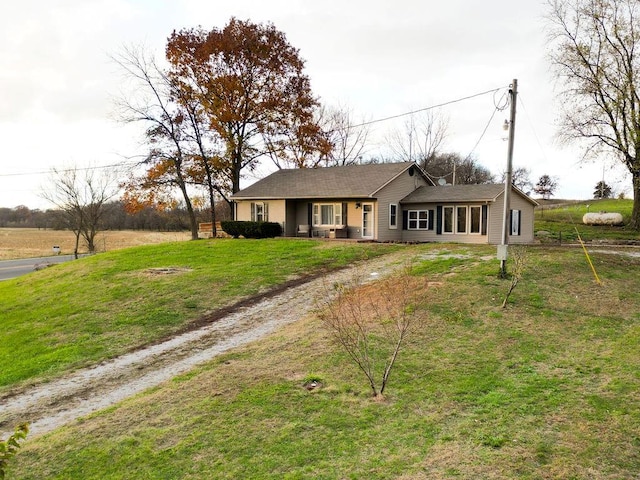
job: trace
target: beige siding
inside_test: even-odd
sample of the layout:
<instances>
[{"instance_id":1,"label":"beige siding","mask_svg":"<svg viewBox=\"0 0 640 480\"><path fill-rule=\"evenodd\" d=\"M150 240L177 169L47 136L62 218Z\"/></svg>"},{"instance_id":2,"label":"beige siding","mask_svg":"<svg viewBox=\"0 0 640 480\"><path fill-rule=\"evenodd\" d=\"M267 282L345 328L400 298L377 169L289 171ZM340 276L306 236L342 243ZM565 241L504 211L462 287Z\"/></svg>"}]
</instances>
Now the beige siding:
<instances>
[{"instance_id":1,"label":"beige siding","mask_svg":"<svg viewBox=\"0 0 640 480\"><path fill-rule=\"evenodd\" d=\"M419 187L427 185L427 183L423 177L417 173L412 176L406 171L378 192L376 195L378 206L376 212L376 239L379 241L403 241L402 220L402 210L399 201ZM398 224L397 229L389 229L389 206L392 202L398 204Z\"/></svg>"},{"instance_id":2,"label":"beige siding","mask_svg":"<svg viewBox=\"0 0 640 480\"><path fill-rule=\"evenodd\" d=\"M262 202L268 204L268 221L280 223L285 228L286 217L285 208L285 200L270 200ZM236 219L239 221L251 221L251 203L255 203L258 201L252 200L253 201L245 200L238 200L236 203Z\"/></svg>"}]
</instances>

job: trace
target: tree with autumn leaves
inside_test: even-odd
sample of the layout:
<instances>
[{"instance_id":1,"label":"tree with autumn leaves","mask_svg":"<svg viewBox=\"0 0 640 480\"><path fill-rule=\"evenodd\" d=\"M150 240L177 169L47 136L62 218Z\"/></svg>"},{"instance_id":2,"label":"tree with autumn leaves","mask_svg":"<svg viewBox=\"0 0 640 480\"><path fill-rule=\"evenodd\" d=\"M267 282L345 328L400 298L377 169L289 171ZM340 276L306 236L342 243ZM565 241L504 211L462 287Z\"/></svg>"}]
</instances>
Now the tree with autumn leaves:
<instances>
[{"instance_id":1,"label":"tree with autumn leaves","mask_svg":"<svg viewBox=\"0 0 640 480\"><path fill-rule=\"evenodd\" d=\"M288 166L307 167L317 165L317 158L329 155L332 145L327 134L315 120L319 103L312 93L308 76L303 73L304 62L282 33L271 24L257 24L232 18L223 29L206 30L199 28L176 30L169 36L166 48L167 69L161 69L154 62L146 60L141 52L128 51L118 61L146 92L146 99L121 102L127 121L144 121L147 125L146 136L151 152L144 161L145 175L129 179L126 186L126 200L131 206L148 204L167 197L169 191L178 187L190 212L189 185L205 185L208 189L213 212L214 199L218 196L231 205L230 195L238 191L243 173L254 169L262 158L275 157ZM192 235L198 236L193 215Z\"/></svg>"}]
</instances>

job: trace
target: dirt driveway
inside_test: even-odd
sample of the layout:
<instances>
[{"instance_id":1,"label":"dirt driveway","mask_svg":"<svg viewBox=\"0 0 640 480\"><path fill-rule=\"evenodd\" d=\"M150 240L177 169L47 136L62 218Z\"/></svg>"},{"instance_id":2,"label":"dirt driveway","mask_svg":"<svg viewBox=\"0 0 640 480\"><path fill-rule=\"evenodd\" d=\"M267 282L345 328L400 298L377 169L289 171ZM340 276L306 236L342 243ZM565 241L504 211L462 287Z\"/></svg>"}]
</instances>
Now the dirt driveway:
<instances>
[{"instance_id":1,"label":"dirt driveway","mask_svg":"<svg viewBox=\"0 0 640 480\"><path fill-rule=\"evenodd\" d=\"M80 370L54 381L34 386L10 397L0 398L0 438L6 438L16 424L27 421L30 425L31 436L43 434L83 416L107 407L170 379L231 349L247 344L305 316L313 309L315 301L322 292L324 285L336 282L350 282L356 273L365 279L374 280L404 266L410 256L411 248L364 262L352 267L301 283L261 297L254 303L225 310L223 314L208 317L208 321L198 322L195 328L158 344L138 350L90 368Z\"/></svg>"}]
</instances>

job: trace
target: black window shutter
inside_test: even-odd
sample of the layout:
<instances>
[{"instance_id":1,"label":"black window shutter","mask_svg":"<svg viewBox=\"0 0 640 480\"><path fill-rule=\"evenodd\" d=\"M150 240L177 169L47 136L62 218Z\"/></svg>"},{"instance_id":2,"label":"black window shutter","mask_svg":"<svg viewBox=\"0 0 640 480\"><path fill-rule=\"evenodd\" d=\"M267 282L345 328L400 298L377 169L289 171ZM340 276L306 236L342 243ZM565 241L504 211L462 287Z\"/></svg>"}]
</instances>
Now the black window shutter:
<instances>
[{"instance_id":1,"label":"black window shutter","mask_svg":"<svg viewBox=\"0 0 640 480\"><path fill-rule=\"evenodd\" d=\"M347 222L347 212L348 204L345 202L343 202L342 205L342 225L346 227L348 223Z\"/></svg>"},{"instance_id":2,"label":"black window shutter","mask_svg":"<svg viewBox=\"0 0 640 480\"><path fill-rule=\"evenodd\" d=\"M252 221L256 221L256 209L255 202L251 202L250 206L251 208L251 216L250 220Z\"/></svg>"},{"instance_id":3,"label":"black window shutter","mask_svg":"<svg viewBox=\"0 0 640 480\"><path fill-rule=\"evenodd\" d=\"M442 234L442 221L443 207L439 205L439 206L436 207L436 232L438 235Z\"/></svg>"},{"instance_id":4,"label":"black window shutter","mask_svg":"<svg viewBox=\"0 0 640 480\"><path fill-rule=\"evenodd\" d=\"M307 218L309 226L310 225L312 225L313 217L313 207L312 203L308 203L308 218Z\"/></svg>"},{"instance_id":5,"label":"black window shutter","mask_svg":"<svg viewBox=\"0 0 640 480\"><path fill-rule=\"evenodd\" d=\"M407 230L408 226L408 211L404 210L402 212L402 228L403 230Z\"/></svg>"},{"instance_id":6,"label":"black window shutter","mask_svg":"<svg viewBox=\"0 0 640 480\"><path fill-rule=\"evenodd\" d=\"M487 235L487 228L488 210L488 206L486 205L482 205L482 220L481 235Z\"/></svg>"},{"instance_id":7,"label":"black window shutter","mask_svg":"<svg viewBox=\"0 0 640 480\"><path fill-rule=\"evenodd\" d=\"M435 211L433 210L429 210L428 213L428 230L433 230L434 228L434 221Z\"/></svg>"}]
</instances>

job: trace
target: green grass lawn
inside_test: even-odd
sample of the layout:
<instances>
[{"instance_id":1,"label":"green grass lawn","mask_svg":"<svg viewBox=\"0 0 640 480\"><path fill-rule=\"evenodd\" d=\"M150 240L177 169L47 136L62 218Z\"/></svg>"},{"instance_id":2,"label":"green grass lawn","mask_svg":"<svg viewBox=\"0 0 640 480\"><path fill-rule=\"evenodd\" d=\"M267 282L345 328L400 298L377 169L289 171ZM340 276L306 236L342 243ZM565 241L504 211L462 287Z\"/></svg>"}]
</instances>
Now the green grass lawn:
<instances>
[{"instance_id":1,"label":"green grass lawn","mask_svg":"<svg viewBox=\"0 0 640 480\"><path fill-rule=\"evenodd\" d=\"M210 363L110 409L42 437L30 439L11 464L9 479L240 479L514 479L636 479L640 468L640 381L640 258L593 253L592 259L603 284L597 285L581 250L540 247L529 248L524 276L504 310L500 307L509 282L498 279L494 247L422 245L415 248L414 271L431 282L417 311L425 325L410 337L393 373L384 400L373 400L363 379L340 348L330 341L317 318L312 315L260 341L220 357ZM322 379L322 387L309 392L302 386L309 377ZM122 278L104 273L101 287L108 290ZM123 273L116 258L110 259L112 269L127 278L136 275ZM466 261L453 261L443 251L466 256Z\"/></svg>"},{"instance_id":2,"label":"green grass lawn","mask_svg":"<svg viewBox=\"0 0 640 480\"><path fill-rule=\"evenodd\" d=\"M0 393L22 383L57 376L65 371L119 355L132 349L155 341L185 327L205 313L263 291L297 276L311 274L343 266L357 259L390 251L399 247L390 245L316 242L279 239L258 241L222 239L213 241L179 242L114 251L59 265L15 279L0 283L0 308L2 323L0 334ZM152 269L175 268L177 272L166 275Z\"/></svg>"}]
</instances>

